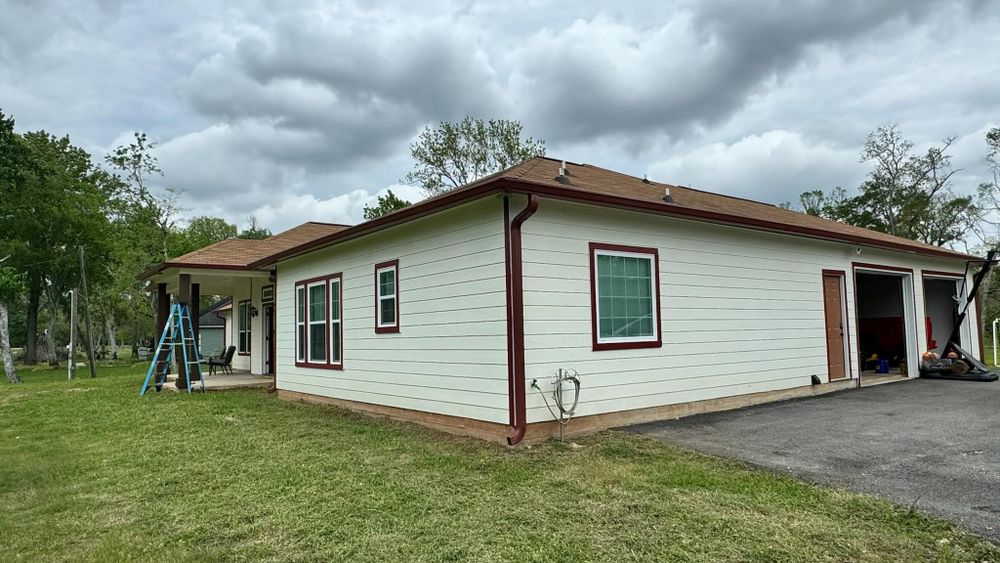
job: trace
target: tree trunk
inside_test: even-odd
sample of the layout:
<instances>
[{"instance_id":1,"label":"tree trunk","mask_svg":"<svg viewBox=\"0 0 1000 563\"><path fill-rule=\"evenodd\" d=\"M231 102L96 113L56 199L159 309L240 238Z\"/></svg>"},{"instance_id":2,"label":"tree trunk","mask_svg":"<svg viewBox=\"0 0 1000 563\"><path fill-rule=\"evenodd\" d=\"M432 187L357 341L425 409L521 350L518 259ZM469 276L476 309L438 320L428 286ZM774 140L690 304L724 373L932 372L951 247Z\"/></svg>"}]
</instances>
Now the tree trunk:
<instances>
[{"instance_id":1,"label":"tree trunk","mask_svg":"<svg viewBox=\"0 0 1000 563\"><path fill-rule=\"evenodd\" d=\"M3 301L0 301L0 356L2 356L6 377L10 383L20 383L21 381L16 372L10 347L8 325L8 313L6 305Z\"/></svg>"},{"instance_id":2,"label":"tree trunk","mask_svg":"<svg viewBox=\"0 0 1000 563\"><path fill-rule=\"evenodd\" d=\"M56 329L56 321L58 314L58 293L49 287L47 290L47 299L49 311L48 327L46 333L46 343L48 355L48 365L51 367L59 367L55 335ZM71 357L70 361L74 361Z\"/></svg>"},{"instance_id":3,"label":"tree trunk","mask_svg":"<svg viewBox=\"0 0 1000 563\"><path fill-rule=\"evenodd\" d=\"M118 346L115 333L115 327L112 319L109 314L105 319L105 325L109 346L109 351L112 358L117 358Z\"/></svg>"},{"instance_id":4,"label":"tree trunk","mask_svg":"<svg viewBox=\"0 0 1000 563\"><path fill-rule=\"evenodd\" d=\"M38 314L41 290L41 280L36 274L29 277L28 307L26 313L26 327L25 354L24 363L27 365L33 365L37 364L38 358L38 332L37 328L38 324Z\"/></svg>"},{"instance_id":5,"label":"tree trunk","mask_svg":"<svg viewBox=\"0 0 1000 563\"><path fill-rule=\"evenodd\" d=\"M55 317L53 313L49 318L48 327L46 333L46 342L48 358L48 365L51 367L58 367L59 363L57 353L55 339Z\"/></svg>"}]
</instances>

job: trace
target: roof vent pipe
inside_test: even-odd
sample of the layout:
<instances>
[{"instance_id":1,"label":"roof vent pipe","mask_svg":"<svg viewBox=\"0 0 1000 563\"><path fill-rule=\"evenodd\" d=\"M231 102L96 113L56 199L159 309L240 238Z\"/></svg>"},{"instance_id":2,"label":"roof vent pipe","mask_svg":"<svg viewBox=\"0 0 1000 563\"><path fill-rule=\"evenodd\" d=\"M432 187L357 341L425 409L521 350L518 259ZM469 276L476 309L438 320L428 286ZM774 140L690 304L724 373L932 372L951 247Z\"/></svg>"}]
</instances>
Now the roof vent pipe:
<instances>
[{"instance_id":1,"label":"roof vent pipe","mask_svg":"<svg viewBox=\"0 0 1000 563\"><path fill-rule=\"evenodd\" d=\"M568 170L566 166L566 161L561 161L558 175L554 179L558 182L564 184L569 184L570 182L569 174Z\"/></svg>"},{"instance_id":2,"label":"roof vent pipe","mask_svg":"<svg viewBox=\"0 0 1000 563\"><path fill-rule=\"evenodd\" d=\"M663 200L667 203L673 203L669 187L665 187L664 190L664 195Z\"/></svg>"}]
</instances>

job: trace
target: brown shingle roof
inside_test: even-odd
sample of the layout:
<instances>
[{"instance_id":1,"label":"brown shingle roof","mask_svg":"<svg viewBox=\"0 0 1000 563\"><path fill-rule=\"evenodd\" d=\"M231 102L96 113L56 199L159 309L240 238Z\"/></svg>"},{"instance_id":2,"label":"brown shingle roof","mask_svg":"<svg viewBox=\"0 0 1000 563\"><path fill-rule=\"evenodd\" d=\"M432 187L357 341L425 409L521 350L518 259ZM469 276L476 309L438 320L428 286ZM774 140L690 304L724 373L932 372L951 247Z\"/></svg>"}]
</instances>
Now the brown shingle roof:
<instances>
[{"instance_id":1,"label":"brown shingle roof","mask_svg":"<svg viewBox=\"0 0 1000 563\"><path fill-rule=\"evenodd\" d=\"M778 207L770 204L679 186L654 182L586 164L566 164L570 176L567 184L556 180L561 162L556 160L541 157L532 159L507 171L503 177L570 190L578 190L666 206L664 199L664 189L669 187L673 203L668 205L714 215L722 215L757 222L784 225L794 232L796 228L863 240L870 244L878 246L880 242L897 249L904 247L920 253L952 253L955 257L970 258L966 255L943 248Z\"/></svg>"},{"instance_id":2,"label":"brown shingle roof","mask_svg":"<svg viewBox=\"0 0 1000 563\"><path fill-rule=\"evenodd\" d=\"M276 253L251 264L252 267L261 267L323 247L362 236L375 231L422 217L475 198L498 192L533 194L603 206L674 216L694 220L734 225L752 229L789 233L793 235L865 245L952 259L969 260L975 257L948 249L812 216L751 200L650 181L590 165L567 163L568 177L563 182L556 179L562 162L553 158L537 157L452 191L433 197L387 215ZM670 188L672 203L666 203L663 199L665 188Z\"/></svg>"},{"instance_id":3,"label":"brown shingle roof","mask_svg":"<svg viewBox=\"0 0 1000 563\"><path fill-rule=\"evenodd\" d=\"M265 239L226 239L156 265L144 271L140 278L146 278L168 267L185 267L231 269L250 269L250 264L272 255L310 242L348 228L344 225L315 222L308 222Z\"/></svg>"}]
</instances>

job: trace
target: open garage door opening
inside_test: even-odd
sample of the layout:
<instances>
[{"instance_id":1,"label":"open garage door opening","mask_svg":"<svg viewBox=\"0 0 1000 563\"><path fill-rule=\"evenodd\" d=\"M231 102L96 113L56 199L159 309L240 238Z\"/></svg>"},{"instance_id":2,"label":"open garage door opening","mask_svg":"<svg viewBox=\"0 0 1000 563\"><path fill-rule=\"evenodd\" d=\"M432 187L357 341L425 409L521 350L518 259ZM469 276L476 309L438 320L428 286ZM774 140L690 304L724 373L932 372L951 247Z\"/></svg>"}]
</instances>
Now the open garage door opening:
<instances>
[{"instance_id":1,"label":"open garage door opening","mask_svg":"<svg viewBox=\"0 0 1000 563\"><path fill-rule=\"evenodd\" d=\"M962 280L960 279L925 275L923 279L925 310L925 320L927 340L926 345L926 351L932 352L942 355L949 338L955 328L959 313L959 306L965 302ZM964 348L969 349L969 338L968 323L963 323L956 344Z\"/></svg>"},{"instance_id":2,"label":"open garage door opening","mask_svg":"<svg viewBox=\"0 0 1000 563\"><path fill-rule=\"evenodd\" d=\"M855 270L857 319L858 323L858 359L860 363L862 385L901 379L916 376L918 367L914 318L913 278L911 273L865 270Z\"/></svg>"}]
</instances>

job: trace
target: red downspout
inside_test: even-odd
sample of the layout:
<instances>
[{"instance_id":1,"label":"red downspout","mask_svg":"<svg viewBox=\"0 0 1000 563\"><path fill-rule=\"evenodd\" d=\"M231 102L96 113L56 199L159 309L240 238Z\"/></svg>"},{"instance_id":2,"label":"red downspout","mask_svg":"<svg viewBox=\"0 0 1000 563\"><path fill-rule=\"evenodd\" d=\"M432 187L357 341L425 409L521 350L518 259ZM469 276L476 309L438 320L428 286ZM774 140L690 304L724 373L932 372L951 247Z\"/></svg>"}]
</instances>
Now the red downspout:
<instances>
[{"instance_id":1,"label":"red downspout","mask_svg":"<svg viewBox=\"0 0 1000 563\"><path fill-rule=\"evenodd\" d=\"M537 195L529 194L528 205L509 223L509 197L504 195L505 243L505 256L507 275L507 326L508 348L508 385L510 424L510 432L507 437L508 445L516 445L522 440L526 432L526 405L525 352L522 259L522 246L521 227L537 210L539 202Z\"/></svg>"}]
</instances>

